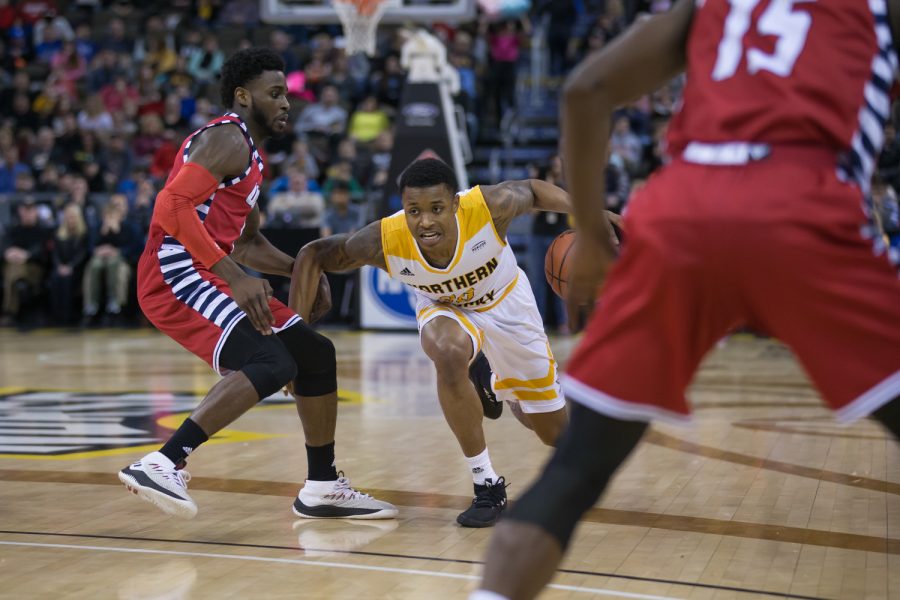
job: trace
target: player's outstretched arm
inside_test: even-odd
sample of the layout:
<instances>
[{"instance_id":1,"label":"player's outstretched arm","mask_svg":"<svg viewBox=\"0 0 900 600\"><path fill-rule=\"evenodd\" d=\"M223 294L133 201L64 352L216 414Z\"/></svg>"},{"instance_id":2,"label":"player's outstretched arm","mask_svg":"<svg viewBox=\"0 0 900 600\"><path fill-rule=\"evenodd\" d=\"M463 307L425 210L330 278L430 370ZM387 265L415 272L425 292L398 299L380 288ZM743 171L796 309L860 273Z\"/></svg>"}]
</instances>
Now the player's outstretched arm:
<instances>
[{"instance_id":1,"label":"player's outstretched arm","mask_svg":"<svg viewBox=\"0 0 900 600\"><path fill-rule=\"evenodd\" d=\"M578 228L599 239L608 240L606 220L603 212L596 209L605 192L605 176L601 157L607 156L611 117L614 109L658 88L685 68L685 47L695 0L679 0L669 12L641 19L601 51L590 55L571 72L565 84L563 110L563 144L568 184Z\"/></svg>"},{"instance_id":2,"label":"player's outstretched arm","mask_svg":"<svg viewBox=\"0 0 900 600\"><path fill-rule=\"evenodd\" d=\"M615 108L659 87L683 69L686 61L686 43L693 11L694 0L679 0L669 12L640 20L601 51L590 55L568 76L565 86L562 116L563 130L564 165L579 235L570 264L570 286L567 301L570 326L576 331L582 327L595 304L599 288L616 253L609 231L609 218L598 206L604 206L605 178L602 158L607 156L611 117Z\"/></svg>"},{"instance_id":3,"label":"player's outstretched arm","mask_svg":"<svg viewBox=\"0 0 900 600\"><path fill-rule=\"evenodd\" d=\"M292 273L293 261L291 257L274 246L260 231L260 216L259 205L253 208L246 221L245 227L240 237L235 244L231 256L235 261L259 272L290 277Z\"/></svg>"},{"instance_id":4,"label":"player's outstretched arm","mask_svg":"<svg viewBox=\"0 0 900 600\"><path fill-rule=\"evenodd\" d=\"M568 193L564 190L554 185L544 181L535 179L515 180L506 181L496 185L481 185L481 190L492 216L496 228L501 237L505 236L506 231L511 221L518 216L529 212L534 209L553 212L570 213L572 208Z\"/></svg>"},{"instance_id":5,"label":"player's outstretched arm","mask_svg":"<svg viewBox=\"0 0 900 600\"><path fill-rule=\"evenodd\" d=\"M569 214L574 211L569 193L559 187L543 180L530 179L506 181L496 185L480 186L486 202L494 220L495 226L500 234L504 235L509 224L513 219L532 210L539 210ZM620 228L622 219L617 214L606 211L607 219Z\"/></svg>"},{"instance_id":6,"label":"player's outstretched arm","mask_svg":"<svg viewBox=\"0 0 900 600\"><path fill-rule=\"evenodd\" d=\"M315 304L320 277L323 272L340 272L354 269L366 265L386 269L381 240L381 221L377 220L352 234L339 234L318 239L304 246L298 253L294 263L289 296L289 307L309 322Z\"/></svg>"}]
</instances>

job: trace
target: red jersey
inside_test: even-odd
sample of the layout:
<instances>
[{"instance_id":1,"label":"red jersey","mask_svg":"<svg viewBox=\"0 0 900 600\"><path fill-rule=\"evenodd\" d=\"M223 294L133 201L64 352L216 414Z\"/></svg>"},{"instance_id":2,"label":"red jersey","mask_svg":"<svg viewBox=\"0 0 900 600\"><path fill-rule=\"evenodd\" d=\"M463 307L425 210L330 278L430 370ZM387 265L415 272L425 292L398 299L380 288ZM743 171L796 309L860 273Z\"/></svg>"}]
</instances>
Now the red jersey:
<instances>
[{"instance_id":1,"label":"red jersey","mask_svg":"<svg viewBox=\"0 0 900 600\"><path fill-rule=\"evenodd\" d=\"M842 173L866 187L883 141L883 128L890 111L890 92L897 61L884 0L823 1L801 0L697 0L687 43L687 80L681 109L669 125L669 145L673 155L680 155L690 142L716 143L733 142L829 146L842 155Z\"/></svg>"},{"instance_id":2,"label":"red jersey","mask_svg":"<svg viewBox=\"0 0 900 600\"><path fill-rule=\"evenodd\" d=\"M196 207L199 217L207 231L217 245L228 255L232 252L234 244L243 231L246 219L258 200L264 164L243 120L236 113L227 113L213 120L187 137L176 157L167 181L167 185L176 176L188 157L191 144L195 136L207 129L225 124L234 124L240 127L250 149L251 159L243 174L233 179L220 183L217 190L203 203ZM168 235L156 221L155 216L151 221L148 238L148 245L158 249L160 244L181 245L176 239Z\"/></svg>"}]
</instances>

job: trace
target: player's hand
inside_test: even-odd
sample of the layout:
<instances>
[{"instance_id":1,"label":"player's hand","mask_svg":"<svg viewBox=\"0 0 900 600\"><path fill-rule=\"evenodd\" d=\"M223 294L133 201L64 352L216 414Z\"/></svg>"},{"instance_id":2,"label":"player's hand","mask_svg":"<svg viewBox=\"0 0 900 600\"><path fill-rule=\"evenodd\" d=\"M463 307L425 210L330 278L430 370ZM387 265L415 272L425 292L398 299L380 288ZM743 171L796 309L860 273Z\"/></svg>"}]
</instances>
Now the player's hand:
<instances>
[{"instance_id":1,"label":"player's hand","mask_svg":"<svg viewBox=\"0 0 900 600\"><path fill-rule=\"evenodd\" d=\"M309 319L310 324L315 323L329 312L332 306L332 297L329 283L326 275L323 272L320 277L317 294L310 312Z\"/></svg>"},{"instance_id":2,"label":"player's hand","mask_svg":"<svg viewBox=\"0 0 900 600\"><path fill-rule=\"evenodd\" d=\"M272 288L267 280L245 275L230 284L233 298L238 305L247 315L253 327L263 335L271 335L275 320L268 303L273 294Z\"/></svg>"},{"instance_id":3,"label":"player's hand","mask_svg":"<svg viewBox=\"0 0 900 600\"><path fill-rule=\"evenodd\" d=\"M584 327L593 311L607 273L615 257L609 244L598 240L593 240L584 235L577 237L569 259L570 263L569 272L569 286L566 301L570 331L575 332L579 331Z\"/></svg>"}]
</instances>

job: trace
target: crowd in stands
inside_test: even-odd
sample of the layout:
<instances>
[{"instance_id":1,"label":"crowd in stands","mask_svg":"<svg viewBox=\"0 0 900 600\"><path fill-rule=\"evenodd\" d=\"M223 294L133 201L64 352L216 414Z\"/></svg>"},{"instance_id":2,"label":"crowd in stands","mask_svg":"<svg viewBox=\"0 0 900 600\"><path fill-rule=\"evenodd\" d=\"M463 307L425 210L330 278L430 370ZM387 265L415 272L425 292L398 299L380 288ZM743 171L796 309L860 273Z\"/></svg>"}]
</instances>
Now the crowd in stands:
<instances>
[{"instance_id":1,"label":"crowd in stands","mask_svg":"<svg viewBox=\"0 0 900 600\"><path fill-rule=\"evenodd\" d=\"M0 0L0 266L3 272L1 324L99 324L135 318L133 270L142 249L157 192L164 183L181 142L191 132L224 111L218 92L218 72L228 54L253 44L273 47L284 58L291 99L293 132L263 147L266 186L260 198L266 229L305 229L323 235L354 230L386 212L382 199L393 143L392 125L405 77L399 58L403 37L397 29L383 28L376 58L346 55L339 25L274 27L260 22L258 0L175 0L141 3L119 0ZM516 102L516 82L521 73L531 33L540 26L546 33L551 85L558 85L563 75L586 54L603 47L631 18L620 0L538 0L527 14L508 20L479 19L459 26L434 26L434 31L447 44L449 61L460 72L461 90L456 100L467 112L472 133L496 129ZM613 130L607 182L609 208L621 212L632 190L665 160L663 134L681 86L677 81L619 112ZM885 227L897 229L896 187L900 184L900 144L892 133L882 159L883 185L878 186L878 215ZM540 215L533 222L536 261L544 245L568 225L563 215ZM534 165L533 175L564 185L560 160ZM664 10L668 2L647 2L646 10Z\"/></svg>"}]
</instances>

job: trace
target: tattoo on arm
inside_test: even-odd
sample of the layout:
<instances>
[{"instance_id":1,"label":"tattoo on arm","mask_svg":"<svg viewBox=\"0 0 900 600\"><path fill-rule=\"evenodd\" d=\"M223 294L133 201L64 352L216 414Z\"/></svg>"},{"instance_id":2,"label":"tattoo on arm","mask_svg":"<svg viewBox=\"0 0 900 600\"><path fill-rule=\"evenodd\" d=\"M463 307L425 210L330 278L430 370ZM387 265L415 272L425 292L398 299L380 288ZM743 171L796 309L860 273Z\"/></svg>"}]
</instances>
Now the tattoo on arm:
<instances>
[{"instance_id":1,"label":"tattoo on arm","mask_svg":"<svg viewBox=\"0 0 900 600\"><path fill-rule=\"evenodd\" d=\"M364 265L374 266L386 270L386 266L381 241L380 219L368 225L354 234L340 234L318 240L312 243L316 249L319 264L323 271L338 272L358 268Z\"/></svg>"},{"instance_id":2,"label":"tattoo on arm","mask_svg":"<svg viewBox=\"0 0 900 600\"><path fill-rule=\"evenodd\" d=\"M534 207L534 195L529 180L513 180L490 186L481 186L481 190L492 216L496 228L501 237L505 236L509 224L515 217L526 213Z\"/></svg>"}]
</instances>

